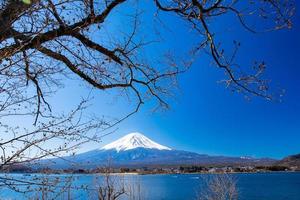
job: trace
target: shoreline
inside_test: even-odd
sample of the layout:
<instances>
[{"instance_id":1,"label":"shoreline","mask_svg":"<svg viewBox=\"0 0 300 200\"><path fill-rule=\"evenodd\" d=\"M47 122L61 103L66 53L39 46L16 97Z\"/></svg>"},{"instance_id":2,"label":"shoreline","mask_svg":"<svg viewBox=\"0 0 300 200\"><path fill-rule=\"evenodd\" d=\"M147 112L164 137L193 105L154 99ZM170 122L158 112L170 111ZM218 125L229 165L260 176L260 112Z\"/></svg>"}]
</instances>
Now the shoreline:
<instances>
[{"instance_id":1,"label":"shoreline","mask_svg":"<svg viewBox=\"0 0 300 200\"><path fill-rule=\"evenodd\" d=\"M118 172L114 173L52 173L34 172L35 173L29 172L0 172L0 175L5 174L10 174L31 175L39 174L50 175L103 175L103 176L107 174L115 176L128 175L137 175L141 176L148 175L194 175L200 174L202 175L209 174L213 175L218 174L259 174L278 173L300 173L300 171L263 171L259 172L223 172L225 173L217 172L201 172L181 173L144 173L130 172L122 173Z\"/></svg>"}]
</instances>

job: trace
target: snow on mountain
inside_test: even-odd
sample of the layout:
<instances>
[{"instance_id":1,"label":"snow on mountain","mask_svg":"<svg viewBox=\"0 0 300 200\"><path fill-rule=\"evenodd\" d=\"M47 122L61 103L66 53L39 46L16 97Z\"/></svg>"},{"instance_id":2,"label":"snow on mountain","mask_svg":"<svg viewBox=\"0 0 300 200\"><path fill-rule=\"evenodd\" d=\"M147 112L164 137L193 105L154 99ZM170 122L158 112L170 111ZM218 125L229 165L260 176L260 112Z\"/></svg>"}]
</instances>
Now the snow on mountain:
<instances>
[{"instance_id":1,"label":"snow on mountain","mask_svg":"<svg viewBox=\"0 0 300 200\"><path fill-rule=\"evenodd\" d=\"M247 159L245 160L249 159L247 160L253 159L255 158L248 156L242 156L239 158L243 159Z\"/></svg>"},{"instance_id":2,"label":"snow on mountain","mask_svg":"<svg viewBox=\"0 0 300 200\"><path fill-rule=\"evenodd\" d=\"M33 164L34 168L71 169L94 169L100 167L106 166L109 160L115 167L134 166L140 167L158 165L233 165L258 165L272 163L275 161L271 159L256 159L245 157L208 156L210 155L173 149L159 144L153 141L140 133L131 133L101 148L74 155L61 158L48 159L44 160L44 159L37 161Z\"/></svg>"},{"instance_id":3,"label":"snow on mountain","mask_svg":"<svg viewBox=\"0 0 300 200\"><path fill-rule=\"evenodd\" d=\"M153 141L147 137L140 133L136 132L125 135L124 137L123 137L109 144L108 144L101 148L101 150L116 150L117 152L131 150L131 149L140 148L152 149L163 150L171 150L171 148L161 145Z\"/></svg>"}]
</instances>

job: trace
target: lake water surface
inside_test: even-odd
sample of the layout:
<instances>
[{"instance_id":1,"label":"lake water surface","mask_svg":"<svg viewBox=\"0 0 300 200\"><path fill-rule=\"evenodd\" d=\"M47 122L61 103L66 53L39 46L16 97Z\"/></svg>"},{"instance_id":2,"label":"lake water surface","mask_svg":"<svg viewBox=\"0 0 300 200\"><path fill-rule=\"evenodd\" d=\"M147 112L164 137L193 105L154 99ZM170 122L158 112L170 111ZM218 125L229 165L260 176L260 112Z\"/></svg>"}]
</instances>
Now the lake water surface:
<instances>
[{"instance_id":1,"label":"lake water surface","mask_svg":"<svg viewBox=\"0 0 300 200\"><path fill-rule=\"evenodd\" d=\"M197 193L201 193L201 186L203 183L210 175L206 174L182 174L178 175L123 175L119 176L115 175L113 179L117 185L125 182L126 186L130 185L130 188L140 192L142 199L155 200L191 200L196 198ZM237 182L240 200L300 200L300 173L292 173L282 172L280 173L251 173L233 174L234 178ZM66 182L59 183L61 188L69 184L71 189L66 191L61 195L54 197L50 195L48 196L57 199L67 199L67 195L73 199L96 199L96 190L103 182L103 176L99 175L86 175L82 174L72 175L45 175L39 174L30 176L22 174L10 174L10 176L20 180L31 181L37 178L40 180L44 178L44 181L50 180L66 180ZM33 199L36 197L41 195L41 191L33 191L22 194L3 187L0 188L0 199L22 199ZM23 189L27 189L28 185L24 184ZM7 176L2 174L0 178ZM30 189L34 189L33 185Z\"/></svg>"}]
</instances>

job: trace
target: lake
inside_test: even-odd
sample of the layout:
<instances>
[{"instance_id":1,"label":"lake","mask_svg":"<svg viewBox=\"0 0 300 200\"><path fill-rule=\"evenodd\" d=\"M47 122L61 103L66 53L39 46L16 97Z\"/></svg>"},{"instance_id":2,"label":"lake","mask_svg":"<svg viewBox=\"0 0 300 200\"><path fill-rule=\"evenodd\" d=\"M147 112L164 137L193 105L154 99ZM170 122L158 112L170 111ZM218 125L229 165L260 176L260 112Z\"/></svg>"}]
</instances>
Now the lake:
<instances>
[{"instance_id":1,"label":"lake","mask_svg":"<svg viewBox=\"0 0 300 200\"><path fill-rule=\"evenodd\" d=\"M120 185L124 184L139 193L142 199L155 200L177 200L185 199L190 200L195 199L197 195L201 190L201 186L206 179L212 175L204 174L181 174L171 175L114 175L110 176L110 180L114 181L115 185ZM29 183L37 179L58 186L57 188L62 188L62 192L55 197L44 192L43 195L50 198L61 199L67 199L68 196L72 199L95 199L96 190L103 182L104 177L101 175L87 175L83 174L69 175L49 175L37 174L33 175L19 174L10 174L9 176L2 174L0 179L6 178L7 179L12 177L19 180L23 181L18 188L28 191L24 194L15 192L7 188L1 187L0 192L0 199L19 199L33 199L38 196L41 197L42 192ZM231 174L237 182L237 186L239 191L239 200L300 200L300 173L284 172L276 173L249 173ZM71 189L65 191L64 188L69 185Z\"/></svg>"}]
</instances>

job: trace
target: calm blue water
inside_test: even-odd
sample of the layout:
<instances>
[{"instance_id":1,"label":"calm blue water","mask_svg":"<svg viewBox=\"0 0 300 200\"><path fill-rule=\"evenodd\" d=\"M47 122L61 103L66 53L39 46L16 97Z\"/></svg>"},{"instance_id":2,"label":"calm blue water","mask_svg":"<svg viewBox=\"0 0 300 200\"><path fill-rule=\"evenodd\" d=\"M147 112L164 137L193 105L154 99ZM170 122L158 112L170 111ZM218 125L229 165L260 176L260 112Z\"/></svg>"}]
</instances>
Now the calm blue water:
<instances>
[{"instance_id":1,"label":"calm blue water","mask_svg":"<svg viewBox=\"0 0 300 200\"><path fill-rule=\"evenodd\" d=\"M210 175L204 174L184 174L182 175L136 175L114 176L110 179L115 182L115 185L121 185L124 183L126 187L135 188L135 191L139 191L143 199L154 200L190 200L195 199L196 194L200 192L202 183ZM232 175L236 179L239 192L239 199L244 200L300 200L300 173L259 173L257 174L236 174ZM36 175L28 176L21 174L13 174L12 177L25 182L29 182L35 179L39 179L43 178L43 181L53 181L56 187L64 189L70 183L72 190L67 190L54 197L50 195L48 196L57 199L67 199L68 195L73 199L95 199L95 189L103 183L103 176L95 175ZM27 183L18 187L27 190L33 190L30 192L26 192L25 194L19 193L3 187L0 188L0 199L32 199L39 196L43 193L33 186L28 187ZM4 175L0 175L0 179L4 177Z\"/></svg>"}]
</instances>

